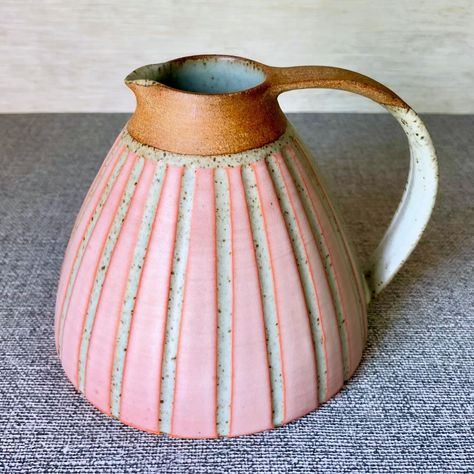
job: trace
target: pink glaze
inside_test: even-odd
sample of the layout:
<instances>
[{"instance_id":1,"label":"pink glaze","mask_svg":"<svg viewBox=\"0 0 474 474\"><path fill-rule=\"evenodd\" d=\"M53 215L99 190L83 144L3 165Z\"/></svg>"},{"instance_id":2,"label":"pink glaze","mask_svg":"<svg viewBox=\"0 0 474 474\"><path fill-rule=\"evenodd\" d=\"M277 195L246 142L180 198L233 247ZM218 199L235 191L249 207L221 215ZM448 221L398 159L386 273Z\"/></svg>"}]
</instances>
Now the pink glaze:
<instances>
[{"instance_id":1,"label":"pink glaze","mask_svg":"<svg viewBox=\"0 0 474 474\"><path fill-rule=\"evenodd\" d=\"M120 203L127 181L135 161L131 154L127 159L110 193L84 253L79 270L73 289L64 326L64 334L61 348L61 359L67 375L77 388L77 376L78 358L84 321L86 316L91 291L96 275L97 269L109 230L115 216L117 208Z\"/></svg>"},{"instance_id":2,"label":"pink glaze","mask_svg":"<svg viewBox=\"0 0 474 474\"><path fill-rule=\"evenodd\" d=\"M178 347L178 354L176 364L176 376L172 423L172 435L182 437L216 437L216 393L217 345L216 341L217 301L215 217L214 184L213 169L199 169L196 173L196 177L187 268L185 279L184 299Z\"/></svg>"},{"instance_id":3,"label":"pink glaze","mask_svg":"<svg viewBox=\"0 0 474 474\"><path fill-rule=\"evenodd\" d=\"M130 330L129 343L124 367L120 417L123 422L153 432L159 431L159 418L161 369L167 311L167 302L169 289L177 221L180 187L183 168L169 167L166 173L146 256L139 286L134 313Z\"/></svg>"},{"instance_id":4,"label":"pink glaze","mask_svg":"<svg viewBox=\"0 0 474 474\"><path fill-rule=\"evenodd\" d=\"M360 305L357 293L358 290L355 282L351 275L351 270L345 257L345 249L340 238L339 234L336 230L323 203L316 190L314 185L310 185L310 180L314 179L314 175L307 176L300 162L296 157L294 147L288 146L287 151L294 160L299 174L310 197L314 214L317 216L330 256L332 262L340 297L344 319L344 325L347 335L348 340L349 362L349 374L352 374L358 366L362 353L363 347L363 336L360 323L358 319ZM321 184L317 181L317 185L321 193Z\"/></svg>"},{"instance_id":5,"label":"pink glaze","mask_svg":"<svg viewBox=\"0 0 474 474\"><path fill-rule=\"evenodd\" d=\"M233 364L233 386L230 428L230 435L235 436L262 430L272 427L272 406L263 313L255 252L253 245L252 234L240 169L228 169L230 187L231 205L234 292L233 315Z\"/></svg>"},{"instance_id":6,"label":"pink glaze","mask_svg":"<svg viewBox=\"0 0 474 474\"><path fill-rule=\"evenodd\" d=\"M111 176L115 166L124 150L124 146L120 146L118 150L114 147L106 158L87 195L74 225L65 255L61 271L60 283L58 290L56 304L56 316L55 325L57 338L55 347L59 348L59 321L62 311L69 281L75 260L86 231L105 188Z\"/></svg>"},{"instance_id":7,"label":"pink glaze","mask_svg":"<svg viewBox=\"0 0 474 474\"><path fill-rule=\"evenodd\" d=\"M306 413L317 406L317 392L315 356L305 300L292 247L269 172L263 160L253 165L255 171L260 203L262 209L270 256L276 301L280 338L280 349L282 361L284 400L284 422L290 421Z\"/></svg>"},{"instance_id":8,"label":"pink glaze","mask_svg":"<svg viewBox=\"0 0 474 474\"><path fill-rule=\"evenodd\" d=\"M88 205L91 198L95 193L98 186L102 180L105 172L110 169L109 165L113 162L115 158L119 158L124 150L125 152L125 147L120 141L118 136L116 140L106 156L102 165L100 168L98 173L94 179L85 198L75 222L72 233L74 233L78 223L82 220L83 215Z\"/></svg>"},{"instance_id":9,"label":"pink glaze","mask_svg":"<svg viewBox=\"0 0 474 474\"><path fill-rule=\"evenodd\" d=\"M121 316L127 281L122 275L128 275L148 193L156 164L150 161L146 161L134 193L111 258L95 315L86 362L85 385L85 396L101 410L108 413L110 409L110 394L111 378L118 325Z\"/></svg>"},{"instance_id":10,"label":"pink glaze","mask_svg":"<svg viewBox=\"0 0 474 474\"><path fill-rule=\"evenodd\" d=\"M351 375L359 363L365 336L365 304L354 259L317 176L303 162L307 160L296 144L282 145L270 154L246 164L246 176L252 179L243 183L243 167L214 164L206 157L189 158L192 166L176 164L160 154L164 176L149 236L140 273L135 273L136 291L132 314L128 317L129 333L119 332L127 284L158 159L143 155L144 164L131 197L124 192L140 156L130 151L93 226L89 223L128 144L119 139L109 154L85 200L75 224L62 269L56 308L56 335L62 364L69 378L97 408L110 415L113 399L114 415L126 424L155 433L165 430L172 436L198 438L247 434L268 429L302 416L336 393L343 385L344 373L341 338L347 333L350 364L348 371ZM94 299L93 286L100 272L101 259L117 213L127 210L113 247L95 312L86 326L89 306ZM232 334L218 339L218 303L224 305L223 320ZM314 340L309 309L310 303L319 316L321 339ZM172 278L185 268L183 293L169 290ZM124 369L112 386L112 375L117 359ZM185 266L176 267L175 254L184 249ZM226 170L219 173L219 195L215 190L215 167ZM345 322L340 330L336 308L341 307ZM91 326L90 342L82 343L84 329ZM217 230L232 242L216 242ZM81 245L89 227L92 231L83 252ZM277 329L267 334L265 325L277 322ZM270 367L269 350L272 355L281 370ZM216 199L225 206L216 218ZM163 367L170 378L162 385ZM190 234L179 232L190 222ZM263 299L263 291L271 291L268 301ZM222 352L222 340L232 347ZM222 361L226 371L216 372ZM116 344L120 335L126 346ZM72 277L75 264L78 270L76 279ZM318 375L319 365L328 369ZM327 248L328 256L322 254L322 245ZM166 337L167 327L176 328ZM301 190L293 179L303 182ZM317 241L320 231L324 244ZM332 263L329 272L326 258Z\"/></svg>"},{"instance_id":11,"label":"pink glaze","mask_svg":"<svg viewBox=\"0 0 474 474\"><path fill-rule=\"evenodd\" d=\"M344 379L341 346L336 312L324 265L302 204L295 186L287 167L279 152L273 157L283 177L285 188L290 200L293 212L296 217L299 232L304 243L305 255L308 260L311 273L312 282L317 298L316 302L320 315L322 330L324 336L325 358L325 364L327 368L326 381L326 398L329 398L341 389Z\"/></svg>"},{"instance_id":12,"label":"pink glaze","mask_svg":"<svg viewBox=\"0 0 474 474\"><path fill-rule=\"evenodd\" d=\"M337 212L331 200L319 178L315 170L313 162L311 176L317 185L317 187L321 192L334 220L335 228L338 230L339 238L343 246L343 254L347 260L348 265L350 270L347 275L352 275L355 285L354 291L355 291L358 304L356 306L359 310L359 321L363 335L363 345L367 336L367 323L366 312L367 308L365 298L365 293L362 280L362 273L358 269L352 252ZM293 139L293 143L295 148L300 154L303 153L302 147L298 140Z\"/></svg>"}]
</instances>

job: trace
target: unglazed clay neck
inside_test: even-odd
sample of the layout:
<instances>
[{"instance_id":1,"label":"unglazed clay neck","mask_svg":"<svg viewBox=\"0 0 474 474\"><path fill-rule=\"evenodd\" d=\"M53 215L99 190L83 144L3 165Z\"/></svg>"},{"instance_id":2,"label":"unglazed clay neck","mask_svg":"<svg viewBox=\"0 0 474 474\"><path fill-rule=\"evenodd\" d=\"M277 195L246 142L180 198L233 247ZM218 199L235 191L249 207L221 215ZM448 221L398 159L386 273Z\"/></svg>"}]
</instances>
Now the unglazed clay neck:
<instances>
[{"instance_id":1,"label":"unglazed clay neck","mask_svg":"<svg viewBox=\"0 0 474 474\"><path fill-rule=\"evenodd\" d=\"M237 153L263 146L276 140L284 133L287 127L287 121L276 99L280 93L293 89L310 88L327 88L345 90L359 94L386 106L393 106L408 110L407 104L388 88L368 77L355 72L326 66L272 67L243 58L219 55L203 55L177 59L164 63L145 66L134 71L126 79L126 83L136 95L137 107L128 125L129 134L140 143L170 152L193 155L216 155Z\"/></svg>"},{"instance_id":2,"label":"unglazed clay neck","mask_svg":"<svg viewBox=\"0 0 474 474\"><path fill-rule=\"evenodd\" d=\"M228 56L196 56L154 65L145 66L131 73L126 79L126 83L136 96L137 107L128 124L128 130L131 136L141 143L163 150L177 153L195 155L216 155L236 153L262 146L278 139L286 131L287 121L278 104L277 96L272 89L265 66L245 59Z\"/></svg>"}]
</instances>

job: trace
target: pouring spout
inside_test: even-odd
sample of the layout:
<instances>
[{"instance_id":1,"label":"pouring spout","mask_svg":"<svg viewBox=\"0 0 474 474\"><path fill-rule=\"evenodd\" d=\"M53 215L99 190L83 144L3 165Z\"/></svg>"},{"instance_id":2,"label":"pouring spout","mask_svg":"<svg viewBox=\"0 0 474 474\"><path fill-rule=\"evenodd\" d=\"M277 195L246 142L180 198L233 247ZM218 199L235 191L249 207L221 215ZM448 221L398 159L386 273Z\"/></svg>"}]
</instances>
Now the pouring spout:
<instances>
[{"instance_id":1,"label":"pouring spout","mask_svg":"<svg viewBox=\"0 0 474 474\"><path fill-rule=\"evenodd\" d=\"M212 155L236 153L259 147L278 139L286 130L287 120L280 108L276 96L272 93L268 77L268 67L254 61L232 56L206 55L182 58L163 63L144 66L134 71L126 77L125 84L135 93L137 104L136 109L128 125L128 132L140 142L163 150L192 155Z\"/></svg>"}]
</instances>

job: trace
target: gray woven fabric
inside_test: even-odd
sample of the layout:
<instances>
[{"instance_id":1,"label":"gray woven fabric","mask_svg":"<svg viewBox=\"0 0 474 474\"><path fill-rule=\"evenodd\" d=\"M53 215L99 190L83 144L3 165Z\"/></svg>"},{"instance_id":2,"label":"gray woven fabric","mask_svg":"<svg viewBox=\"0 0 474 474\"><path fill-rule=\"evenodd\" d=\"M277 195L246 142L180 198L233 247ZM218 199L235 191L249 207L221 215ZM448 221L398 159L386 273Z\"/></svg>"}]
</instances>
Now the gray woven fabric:
<instances>
[{"instance_id":1,"label":"gray woven fabric","mask_svg":"<svg viewBox=\"0 0 474 474\"><path fill-rule=\"evenodd\" d=\"M55 295L60 266L73 221L86 191L115 136L127 118L123 115L0 115L0 471L5 472L140 472L189 473L384 472L389 473L474 472L473 414L474 372L473 314L474 166L474 118L466 116L425 116L426 123L431 132L439 154L441 186L435 213L420 245L391 285L370 305L368 345L359 371L336 398L297 422L266 433L229 440L209 441L178 440L150 435L128 428L93 409L69 384L55 355L53 327ZM292 115L292 120L315 153L338 202L362 259L367 257L380 238L400 198L408 166L407 145L394 120L385 115L304 114Z\"/></svg>"}]
</instances>

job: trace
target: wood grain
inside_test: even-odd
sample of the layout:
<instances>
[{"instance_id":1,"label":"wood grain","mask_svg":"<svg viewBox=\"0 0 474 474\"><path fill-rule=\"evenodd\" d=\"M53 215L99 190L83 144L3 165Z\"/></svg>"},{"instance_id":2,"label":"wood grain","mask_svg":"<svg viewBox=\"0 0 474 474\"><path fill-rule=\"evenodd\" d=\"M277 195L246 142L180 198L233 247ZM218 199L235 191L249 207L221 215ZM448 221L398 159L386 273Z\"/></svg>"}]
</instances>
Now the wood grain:
<instances>
[{"instance_id":1,"label":"wood grain","mask_svg":"<svg viewBox=\"0 0 474 474\"><path fill-rule=\"evenodd\" d=\"M134 106L133 96L123 84L123 78L135 67L189 54L222 53L241 55L277 66L319 64L348 68L368 75L388 86L420 112L474 113L473 81L474 77L474 3L470 0L401 0L397 1L341 0L252 1L226 2L214 0L164 0L160 1L90 0L2 0L0 4L0 112L131 111ZM295 91L282 95L281 102L286 111L377 111L381 108L367 100L344 92L312 91Z\"/></svg>"}]
</instances>

